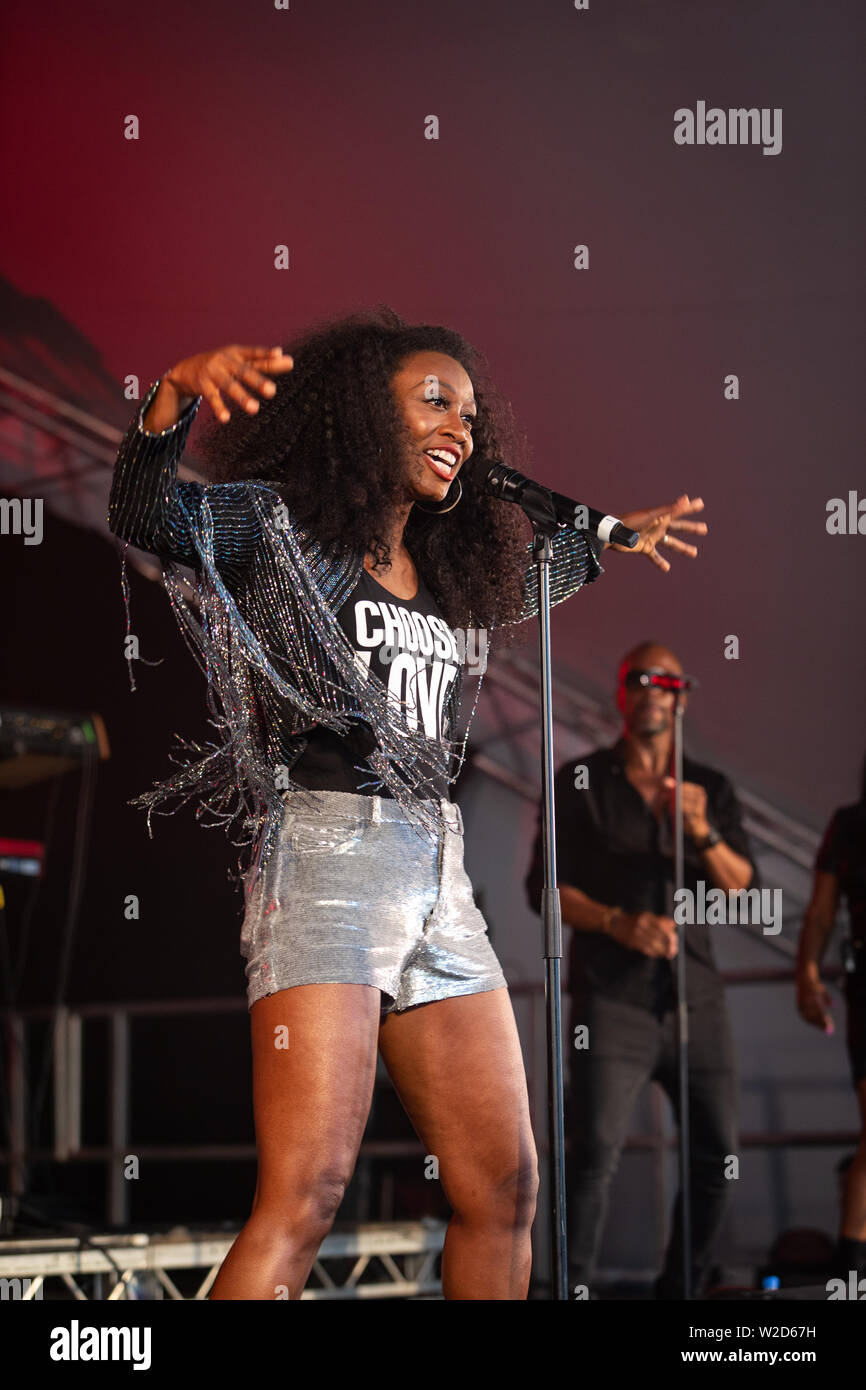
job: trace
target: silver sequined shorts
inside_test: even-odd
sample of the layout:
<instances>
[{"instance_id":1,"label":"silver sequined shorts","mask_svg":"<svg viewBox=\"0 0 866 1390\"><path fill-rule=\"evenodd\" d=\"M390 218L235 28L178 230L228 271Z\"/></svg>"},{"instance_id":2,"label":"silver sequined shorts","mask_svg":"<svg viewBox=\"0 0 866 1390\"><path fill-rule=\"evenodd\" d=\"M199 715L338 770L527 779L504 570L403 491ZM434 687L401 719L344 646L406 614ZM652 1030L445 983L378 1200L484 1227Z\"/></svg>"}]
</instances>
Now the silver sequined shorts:
<instances>
[{"instance_id":1,"label":"silver sequined shorts","mask_svg":"<svg viewBox=\"0 0 866 1390\"><path fill-rule=\"evenodd\" d=\"M247 882L247 902L241 937L241 953L246 961L248 1003L296 985L331 982L366 984L380 989L382 1014L404 1010L421 1003L505 987L506 981L489 940L486 922L476 904L463 861L463 823L459 807L444 798L440 806L454 828L441 827L437 843L417 833L395 800L377 795L316 791L317 810L286 811L277 841L258 879Z\"/></svg>"}]
</instances>

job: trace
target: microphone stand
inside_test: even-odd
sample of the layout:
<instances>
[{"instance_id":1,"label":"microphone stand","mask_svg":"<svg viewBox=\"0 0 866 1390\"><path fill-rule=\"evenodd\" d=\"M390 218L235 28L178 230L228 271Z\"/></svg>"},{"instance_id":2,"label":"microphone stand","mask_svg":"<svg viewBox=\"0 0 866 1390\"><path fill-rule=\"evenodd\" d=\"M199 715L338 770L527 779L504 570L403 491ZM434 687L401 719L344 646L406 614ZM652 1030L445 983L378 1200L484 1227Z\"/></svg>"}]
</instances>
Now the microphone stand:
<instances>
[{"instance_id":1,"label":"microphone stand","mask_svg":"<svg viewBox=\"0 0 866 1390\"><path fill-rule=\"evenodd\" d=\"M563 1085L561 983L562 925L556 873L550 618L550 565L553 555L551 538L558 528L556 520L542 521L534 514L530 516L534 532L532 553L536 561L539 601L540 682L542 714L542 831L544 876L541 900L542 946L545 968L548 1143L549 1148L551 1299L558 1301L568 1300Z\"/></svg>"},{"instance_id":2,"label":"microphone stand","mask_svg":"<svg viewBox=\"0 0 866 1390\"><path fill-rule=\"evenodd\" d=\"M684 1301L692 1296L692 1262L690 1172L690 1139L688 1093L688 1022L686 980L686 927L684 922L679 926L676 977L679 1095L679 1163ZM681 688L674 691L674 735L672 755L675 784L673 793L674 815L674 865L675 893L684 887L684 836L682 804L683 734L684 707ZM675 894L674 902L680 901Z\"/></svg>"},{"instance_id":3,"label":"microphone stand","mask_svg":"<svg viewBox=\"0 0 866 1390\"><path fill-rule=\"evenodd\" d=\"M497 462L490 463L483 486L489 493L520 505L533 527L532 553L537 565L541 703L542 707L542 837L544 874L541 898L542 945L545 968L548 1144L550 1169L550 1222L551 1298L556 1301L568 1301L561 990L562 924L556 872L550 620L550 568L553 557L552 537L564 528L585 529L588 516L579 524L576 516L581 509L569 499L527 479ZM603 540L615 536L617 542L633 548L640 536L614 517L597 515L596 532Z\"/></svg>"}]
</instances>

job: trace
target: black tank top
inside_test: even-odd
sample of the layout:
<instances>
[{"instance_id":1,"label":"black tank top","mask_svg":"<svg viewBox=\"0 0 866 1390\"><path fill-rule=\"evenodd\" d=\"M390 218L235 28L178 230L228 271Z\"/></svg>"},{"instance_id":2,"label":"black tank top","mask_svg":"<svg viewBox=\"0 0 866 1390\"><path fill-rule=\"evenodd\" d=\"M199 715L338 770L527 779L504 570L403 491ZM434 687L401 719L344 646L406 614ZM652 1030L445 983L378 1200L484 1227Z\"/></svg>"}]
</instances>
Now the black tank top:
<instances>
[{"instance_id":1,"label":"black tank top","mask_svg":"<svg viewBox=\"0 0 866 1390\"><path fill-rule=\"evenodd\" d=\"M423 731L432 740L443 740L443 712L450 689L461 664L457 642L437 603L419 575L418 590L413 600L392 595L365 568L354 590L338 610L337 618L356 652L360 666L380 676L411 727ZM358 771L354 764L363 763L376 744L369 725L359 724L343 735L317 725L312 731L306 748L291 770L292 779L308 789L340 791L391 797L387 788L360 784L376 782L372 770ZM442 778L431 782L430 794L450 798L449 786Z\"/></svg>"}]
</instances>

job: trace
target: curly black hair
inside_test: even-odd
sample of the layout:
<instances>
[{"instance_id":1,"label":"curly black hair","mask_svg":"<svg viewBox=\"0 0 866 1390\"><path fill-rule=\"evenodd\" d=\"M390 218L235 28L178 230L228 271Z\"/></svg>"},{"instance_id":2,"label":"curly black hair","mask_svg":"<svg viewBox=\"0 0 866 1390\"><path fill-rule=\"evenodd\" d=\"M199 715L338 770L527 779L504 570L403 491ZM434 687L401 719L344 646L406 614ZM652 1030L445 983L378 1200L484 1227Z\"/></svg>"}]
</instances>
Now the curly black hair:
<instances>
[{"instance_id":1,"label":"curly black hair","mask_svg":"<svg viewBox=\"0 0 866 1390\"><path fill-rule=\"evenodd\" d=\"M527 445L516 429L510 407L493 389L485 358L456 331L438 325L410 325L386 305L318 323L283 348L295 360L292 372L275 378L276 392L253 417L237 407L224 425L215 419L202 434L200 445L210 479L216 483L257 478L272 485L298 522L322 544L355 554L370 551L379 570L390 565L389 545L380 533L382 519L405 499L405 448L409 433L389 384L405 359L417 351L437 351L458 360L472 380L478 415L473 427L473 455L522 467ZM461 471L463 494L456 508L439 516L412 507L404 533L405 545L452 628L494 628L516 619L522 606L530 529L519 509L481 492L468 467ZM512 626L497 634L499 642L509 646L520 630Z\"/></svg>"}]
</instances>

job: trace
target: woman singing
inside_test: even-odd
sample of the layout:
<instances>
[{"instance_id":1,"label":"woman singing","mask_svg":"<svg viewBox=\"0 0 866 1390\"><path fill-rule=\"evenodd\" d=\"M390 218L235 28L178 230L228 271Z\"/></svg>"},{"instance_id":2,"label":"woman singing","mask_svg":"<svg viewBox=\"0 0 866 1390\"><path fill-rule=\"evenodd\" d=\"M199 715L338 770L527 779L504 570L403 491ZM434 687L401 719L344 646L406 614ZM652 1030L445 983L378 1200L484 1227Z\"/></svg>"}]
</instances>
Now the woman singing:
<instances>
[{"instance_id":1,"label":"woman singing","mask_svg":"<svg viewBox=\"0 0 866 1390\"><path fill-rule=\"evenodd\" d=\"M452 1213L444 1248L441 1283L448 1299L523 1299L527 1296L537 1175L522 1056L507 987L464 868L462 817L449 795L466 750L456 735L464 675L482 676L487 640L538 613L538 586L524 519L515 507L484 493L466 466L472 454L521 466L509 412L485 384L482 360L460 335L444 327L410 326L382 308L318 327L283 350L232 346L183 359L150 388L120 447L108 519L117 536L160 556L173 608L207 676L209 712L222 738L138 801L152 809L167 797L198 798L201 812L248 830L242 936L252 1031L258 1179L252 1210L212 1286L211 1299L298 1299L353 1172L371 1101L378 1050L426 1152L435 1156ZM704 505L686 498L623 518L641 536L636 551L667 572L658 544L692 557L697 549L670 532L706 533L704 523L682 519ZM599 575L601 542L570 529L554 537L550 600L559 603ZM203 446L212 483L178 482L177 465L202 397L215 414ZM193 604L177 565L194 570Z\"/></svg>"}]
</instances>

